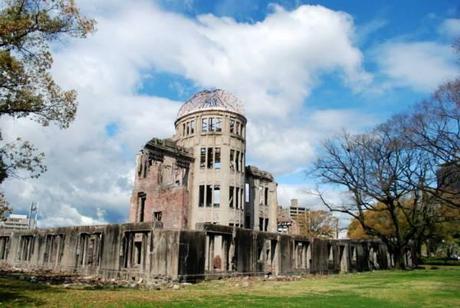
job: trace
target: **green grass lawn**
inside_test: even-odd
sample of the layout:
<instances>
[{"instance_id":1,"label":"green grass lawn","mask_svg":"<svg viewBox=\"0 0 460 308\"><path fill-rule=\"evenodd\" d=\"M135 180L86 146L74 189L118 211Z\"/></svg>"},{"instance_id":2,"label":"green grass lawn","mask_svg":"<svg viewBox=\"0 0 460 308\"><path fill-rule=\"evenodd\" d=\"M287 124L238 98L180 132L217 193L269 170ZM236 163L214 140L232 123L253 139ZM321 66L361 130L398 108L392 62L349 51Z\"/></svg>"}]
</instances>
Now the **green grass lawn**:
<instances>
[{"instance_id":1,"label":"green grass lawn","mask_svg":"<svg viewBox=\"0 0 460 308\"><path fill-rule=\"evenodd\" d=\"M227 306L282 307L291 306L316 307L460 307L460 267L441 267L435 270L431 269L407 271L384 271L326 276L315 276L295 281L273 281L249 280L249 286L243 288L244 282L232 280L223 280L209 281L184 287L179 290L168 289L156 291L124 288L91 290L85 289L64 288L61 286L40 284L0 276L0 306L69 306L86 307L90 306L129 307L148 307L165 306L182 307L197 306L222 307Z\"/></svg>"}]
</instances>

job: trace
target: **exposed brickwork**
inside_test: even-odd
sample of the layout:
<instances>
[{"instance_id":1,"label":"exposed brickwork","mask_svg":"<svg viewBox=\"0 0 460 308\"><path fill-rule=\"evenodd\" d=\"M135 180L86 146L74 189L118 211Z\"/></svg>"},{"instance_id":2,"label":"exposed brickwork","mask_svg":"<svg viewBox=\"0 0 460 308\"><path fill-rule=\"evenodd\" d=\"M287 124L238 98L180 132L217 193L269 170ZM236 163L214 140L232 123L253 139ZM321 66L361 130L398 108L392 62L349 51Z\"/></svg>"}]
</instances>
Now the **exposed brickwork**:
<instances>
[{"instance_id":1,"label":"exposed brickwork","mask_svg":"<svg viewBox=\"0 0 460 308\"><path fill-rule=\"evenodd\" d=\"M201 91L195 95L182 106L175 122L175 133L171 138L165 139L152 138L141 151L137 159L136 175L130 210L130 222L159 220L160 215L165 228L185 228L193 230L197 223L210 223L275 232L277 228L277 184L270 173L251 166L245 167L246 157L246 128L247 120L237 98L223 90Z\"/></svg>"},{"instance_id":2,"label":"exposed brickwork","mask_svg":"<svg viewBox=\"0 0 460 308\"><path fill-rule=\"evenodd\" d=\"M189 203L189 192L188 188L189 166L184 163L184 159L176 148L169 152L167 148L160 148L148 143L138 156L137 161L135 180L131 203L129 218L130 222L137 222L142 221L146 222L157 221L161 221L164 228L173 229L183 229L187 228L187 222Z\"/></svg>"}]
</instances>

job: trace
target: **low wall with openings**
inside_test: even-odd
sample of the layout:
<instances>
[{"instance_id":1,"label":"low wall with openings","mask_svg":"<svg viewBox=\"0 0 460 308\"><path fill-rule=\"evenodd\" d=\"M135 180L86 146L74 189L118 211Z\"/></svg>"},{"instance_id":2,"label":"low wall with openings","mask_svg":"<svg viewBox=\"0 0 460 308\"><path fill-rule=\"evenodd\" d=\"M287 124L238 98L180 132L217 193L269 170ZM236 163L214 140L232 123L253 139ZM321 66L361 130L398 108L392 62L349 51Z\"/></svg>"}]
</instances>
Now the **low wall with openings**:
<instances>
[{"instance_id":1,"label":"low wall with openings","mask_svg":"<svg viewBox=\"0 0 460 308\"><path fill-rule=\"evenodd\" d=\"M85 226L27 230L0 230L0 265L4 268L16 268L27 271L44 270L59 273L74 273L86 276L90 275L106 279L143 279L147 281L163 277L186 281L197 281L205 278L244 275L278 275L325 274L386 269L393 267L393 259L383 242L368 240L363 241L349 240L329 240L250 230L210 224L198 224L196 230L166 230L156 223L134 223L132 224L114 224L98 226ZM408 266L412 265L411 254L407 252L406 259Z\"/></svg>"}]
</instances>

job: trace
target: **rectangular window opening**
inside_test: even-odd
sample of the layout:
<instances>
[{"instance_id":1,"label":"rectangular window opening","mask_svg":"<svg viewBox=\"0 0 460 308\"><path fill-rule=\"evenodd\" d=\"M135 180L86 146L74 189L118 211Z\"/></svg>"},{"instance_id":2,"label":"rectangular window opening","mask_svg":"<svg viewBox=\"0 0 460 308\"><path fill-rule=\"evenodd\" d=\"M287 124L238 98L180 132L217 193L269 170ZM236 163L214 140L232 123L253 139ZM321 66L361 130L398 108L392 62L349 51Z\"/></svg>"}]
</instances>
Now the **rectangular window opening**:
<instances>
[{"instance_id":1,"label":"rectangular window opening","mask_svg":"<svg viewBox=\"0 0 460 308\"><path fill-rule=\"evenodd\" d=\"M136 258L136 264L139 265L141 264L142 256L142 242L135 242Z\"/></svg>"},{"instance_id":2,"label":"rectangular window opening","mask_svg":"<svg viewBox=\"0 0 460 308\"><path fill-rule=\"evenodd\" d=\"M138 221L140 222L144 222L145 209L146 195L145 193L139 193L138 196L138 208L139 212Z\"/></svg>"},{"instance_id":3,"label":"rectangular window opening","mask_svg":"<svg viewBox=\"0 0 460 308\"><path fill-rule=\"evenodd\" d=\"M235 170L235 164L234 160L235 156L235 150L231 149L230 152L230 168L231 170Z\"/></svg>"},{"instance_id":4,"label":"rectangular window opening","mask_svg":"<svg viewBox=\"0 0 460 308\"><path fill-rule=\"evenodd\" d=\"M210 185L206 185L206 207L211 207L212 203L212 186Z\"/></svg>"},{"instance_id":5,"label":"rectangular window opening","mask_svg":"<svg viewBox=\"0 0 460 308\"><path fill-rule=\"evenodd\" d=\"M215 147L215 151L214 168L216 169L220 169L221 167L221 150L218 146L216 149Z\"/></svg>"},{"instance_id":6,"label":"rectangular window opening","mask_svg":"<svg viewBox=\"0 0 460 308\"><path fill-rule=\"evenodd\" d=\"M199 207L204 207L204 202L205 204L204 198L205 200L204 191L204 185L200 185L199 188Z\"/></svg>"},{"instance_id":7,"label":"rectangular window opening","mask_svg":"<svg viewBox=\"0 0 460 308\"><path fill-rule=\"evenodd\" d=\"M229 207L232 208L234 207L234 188L235 187L231 186L229 188Z\"/></svg>"},{"instance_id":8,"label":"rectangular window opening","mask_svg":"<svg viewBox=\"0 0 460 308\"><path fill-rule=\"evenodd\" d=\"M236 162L236 171L239 172L240 170L240 157L239 159L240 155L240 152L238 151L236 151L235 164Z\"/></svg>"},{"instance_id":9,"label":"rectangular window opening","mask_svg":"<svg viewBox=\"0 0 460 308\"><path fill-rule=\"evenodd\" d=\"M264 192L264 205L266 205L267 207L268 203L268 189L269 188L265 187Z\"/></svg>"},{"instance_id":10,"label":"rectangular window opening","mask_svg":"<svg viewBox=\"0 0 460 308\"><path fill-rule=\"evenodd\" d=\"M230 133L235 133L235 120L234 118L230 118Z\"/></svg>"},{"instance_id":11,"label":"rectangular window opening","mask_svg":"<svg viewBox=\"0 0 460 308\"><path fill-rule=\"evenodd\" d=\"M222 132L222 120L219 116L218 118L213 119L215 120L215 131L218 132Z\"/></svg>"},{"instance_id":12,"label":"rectangular window opening","mask_svg":"<svg viewBox=\"0 0 460 308\"><path fill-rule=\"evenodd\" d=\"M236 208L239 209L239 197L240 193L239 192L240 188L238 187L236 187L235 190L235 198Z\"/></svg>"},{"instance_id":13,"label":"rectangular window opening","mask_svg":"<svg viewBox=\"0 0 460 308\"><path fill-rule=\"evenodd\" d=\"M210 117L208 120L208 130L209 132L213 132L215 131L215 127L216 121L215 123L215 118Z\"/></svg>"},{"instance_id":14,"label":"rectangular window opening","mask_svg":"<svg viewBox=\"0 0 460 308\"><path fill-rule=\"evenodd\" d=\"M245 183L245 202L249 202L249 183Z\"/></svg>"},{"instance_id":15,"label":"rectangular window opening","mask_svg":"<svg viewBox=\"0 0 460 308\"><path fill-rule=\"evenodd\" d=\"M143 176L144 178L147 177L148 170L149 168L147 167L149 167L147 163L144 162L143 169Z\"/></svg>"},{"instance_id":16,"label":"rectangular window opening","mask_svg":"<svg viewBox=\"0 0 460 308\"><path fill-rule=\"evenodd\" d=\"M201 148L200 151L200 168L205 168L206 164L206 148Z\"/></svg>"},{"instance_id":17,"label":"rectangular window opening","mask_svg":"<svg viewBox=\"0 0 460 308\"><path fill-rule=\"evenodd\" d=\"M143 166L142 159L139 160L138 169L138 176L140 177L142 176Z\"/></svg>"},{"instance_id":18,"label":"rectangular window opening","mask_svg":"<svg viewBox=\"0 0 460 308\"><path fill-rule=\"evenodd\" d=\"M190 125L190 134L194 134L195 128L195 120L191 120Z\"/></svg>"},{"instance_id":19,"label":"rectangular window opening","mask_svg":"<svg viewBox=\"0 0 460 308\"><path fill-rule=\"evenodd\" d=\"M202 121L202 132L208 132L208 118L203 118Z\"/></svg>"},{"instance_id":20,"label":"rectangular window opening","mask_svg":"<svg viewBox=\"0 0 460 308\"><path fill-rule=\"evenodd\" d=\"M220 185L214 185L213 196L213 206L216 207L220 207L221 198L220 191Z\"/></svg>"},{"instance_id":21,"label":"rectangular window opening","mask_svg":"<svg viewBox=\"0 0 460 308\"><path fill-rule=\"evenodd\" d=\"M208 147L207 154L207 168L212 169L213 167L213 149L211 146L209 149Z\"/></svg>"},{"instance_id":22,"label":"rectangular window opening","mask_svg":"<svg viewBox=\"0 0 460 308\"><path fill-rule=\"evenodd\" d=\"M156 211L158 212L154 212L154 221L156 221L161 222L162 218L162 211Z\"/></svg>"}]
</instances>

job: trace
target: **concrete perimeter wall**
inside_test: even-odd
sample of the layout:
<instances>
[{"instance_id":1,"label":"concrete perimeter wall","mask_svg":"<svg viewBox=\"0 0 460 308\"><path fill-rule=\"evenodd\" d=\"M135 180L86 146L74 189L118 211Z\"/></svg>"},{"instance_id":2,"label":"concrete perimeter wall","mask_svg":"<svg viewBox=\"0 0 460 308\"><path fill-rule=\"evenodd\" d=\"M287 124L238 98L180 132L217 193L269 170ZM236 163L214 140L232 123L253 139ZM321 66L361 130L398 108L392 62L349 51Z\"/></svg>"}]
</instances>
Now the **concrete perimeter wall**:
<instances>
[{"instance_id":1,"label":"concrete perimeter wall","mask_svg":"<svg viewBox=\"0 0 460 308\"><path fill-rule=\"evenodd\" d=\"M310 273L315 274L323 274L392 268L392 258L384 244L377 241L325 240L258 231L208 224L199 224L195 231L159 229L155 223L136 223L134 224L114 224L98 226L82 226L19 231L0 230L0 265L4 268L13 267L28 271L38 270L96 276L106 279L139 279L150 280L164 277L190 281L195 281L210 277L217 277L235 275L284 275ZM409 255L407 261L411 264Z\"/></svg>"}]
</instances>

